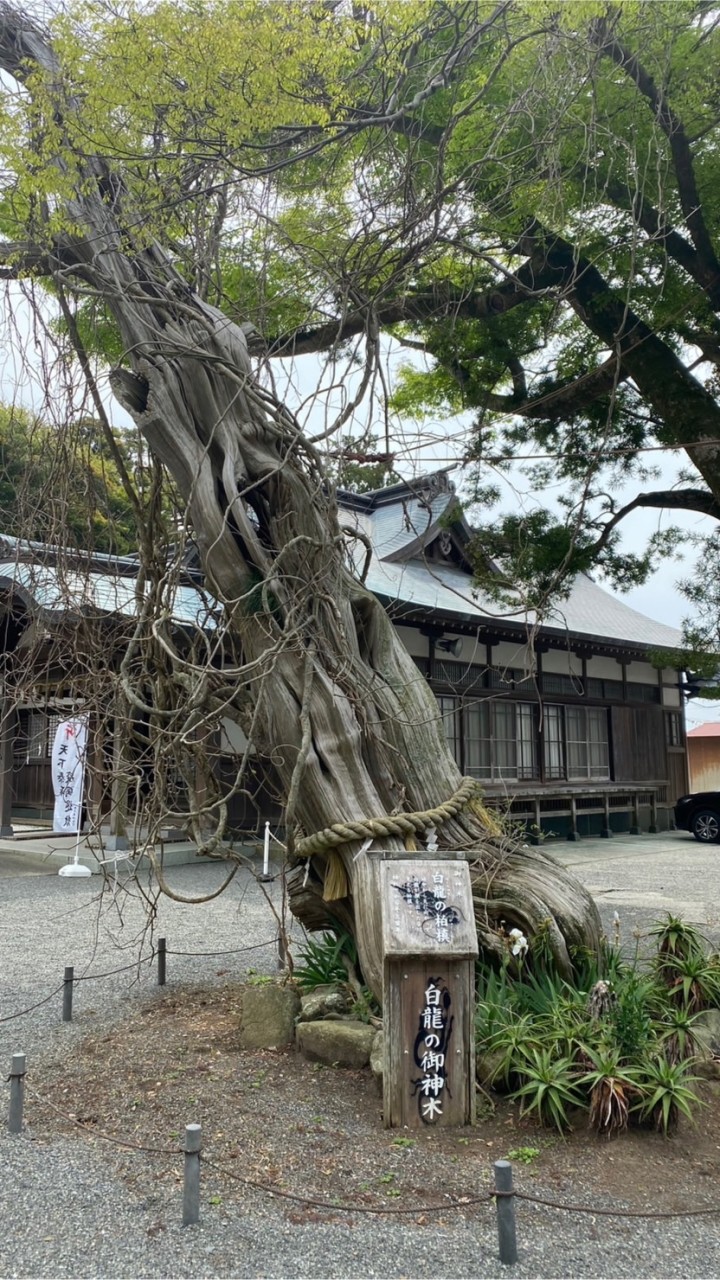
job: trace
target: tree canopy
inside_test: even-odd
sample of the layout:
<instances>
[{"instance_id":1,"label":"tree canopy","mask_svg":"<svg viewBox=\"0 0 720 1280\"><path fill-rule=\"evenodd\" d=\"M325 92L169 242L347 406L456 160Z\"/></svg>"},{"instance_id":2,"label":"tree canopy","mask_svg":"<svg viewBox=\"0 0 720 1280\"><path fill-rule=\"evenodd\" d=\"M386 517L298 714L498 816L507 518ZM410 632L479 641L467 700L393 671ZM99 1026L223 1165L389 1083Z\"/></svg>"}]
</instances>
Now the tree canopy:
<instances>
[{"instance_id":1,"label":"tree canopy","mask_svg":"<svg viewBox=\"0 0 720 1280\"><path fill-rule=\"evenodd\" d=\"M492 471L526 461L529 488L562 482L564 509L495 521L483 529L484 546L535 599L573 570L600 563L623 585L640 580L669 538L630 554L620 552L618 533L623 513L639 506L698 511L715 518L720 511L718 368L720 363L719 106L714 73L720 39L716 11L702 0L608 3L386 1L369 7L320 3L223 3L71 7L55 20L54 44L76 107L63 142L121 164L139 214L129 234L138 251L156 236L167 246L191 287L243 324L260 359L312 352L351 358L359 372L337 423L340 452L346 423L360 420L362 397L380 394L387 412L418 418L471 411L475 422L463 456L474 464L474 492L487 502ZM8 167L0 224L8 237L6 274L43 270L43 244L67 226L66 173L57 163L58 138L42 115L43 94L54 91L43 69L28 76L29 96L8 99L0 136ZM122 360L122 346L100 298L80 298L79 323L88 344ZM383 331L408 348L411 359L393 387L379 378ZM648 488L660 449L674 450L686 469L676 485Z\"/></svg>"}]
</instances>

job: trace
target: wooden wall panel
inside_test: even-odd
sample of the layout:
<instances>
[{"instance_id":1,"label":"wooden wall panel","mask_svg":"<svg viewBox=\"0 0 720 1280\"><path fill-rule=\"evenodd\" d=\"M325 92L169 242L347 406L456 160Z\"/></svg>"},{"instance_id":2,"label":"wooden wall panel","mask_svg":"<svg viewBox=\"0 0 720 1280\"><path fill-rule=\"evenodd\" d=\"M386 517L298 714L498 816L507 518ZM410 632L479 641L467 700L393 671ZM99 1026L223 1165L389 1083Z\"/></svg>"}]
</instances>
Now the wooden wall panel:
<instances>
[{"instance_id":1,"label":"wooden wall panel","mask_svg":"<svg viewBox=\"0 0 720 1280\"><path fill-rule=\"evenodd\" d=\"M662 708L651 705L638 707L616 706L611 709L611 719L613 775L615 781L648 781L665 780L668 776L668 765Z\"/></svg>"},{"instance_id":2,"label":"wooden wall panel","mask_svg":"<svg viewBox=\"0 0 720 1280\"><path fill-rule=\"evenodd\" d=\"M13 778L13 800L17 805L40 809L52 809L54 805L50 758L44 758L24 763L16 762Z\"/></svg>"},{"instance_id":3,"label":"wooden wall panel","mask_svg":"<svg viewBox=\"0 0 720 1280\"><path fill-rule=\"evenodd\" d=\"M692 782L688 782L686 757L684 752L674 751L668 753L668 785L667 800L669 804L674 804L679 797L693 790L697 789ZM716 775L720 781L720 767L716 770Z\"/></svg>"}]
</instances>

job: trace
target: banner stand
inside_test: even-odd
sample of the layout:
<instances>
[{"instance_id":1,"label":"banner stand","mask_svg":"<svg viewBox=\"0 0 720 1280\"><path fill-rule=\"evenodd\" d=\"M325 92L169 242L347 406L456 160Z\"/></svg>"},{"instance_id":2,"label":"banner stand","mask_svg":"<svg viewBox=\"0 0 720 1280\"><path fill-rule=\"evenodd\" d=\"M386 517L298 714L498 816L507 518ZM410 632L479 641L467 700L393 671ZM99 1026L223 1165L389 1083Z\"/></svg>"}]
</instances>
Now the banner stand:
<instances>
[{"instance_id":1,"label":"banner stand","mask_svg":"<svg viewBox=\"0 0 720 1280\"><path fill-rule=\"evenodd\" d=\"M58 875L64 877L91 877L91 869L78 861L76 856L76 860L61 867L58 872Z\"/></svg>"},{"instance_id":2,"label":"banner stand","mask_svg":"<svg viewBox=\"0 0 720 1280\"><path fill-rule=\"evenodd\" d=\"M72 788L72 806L76 811L76 840L73 861L59 868L58 875L62 877L86 878L92 875L90 868L80 862L80 848L83 800L85 788L85 757L87 725L79 717L74 721L60 723L58 728L53 756L54 786L58 767L55 758L55 753L63 739L82 739L76 757L81 766L80 772L79 787L73 782L74 767L71 765L69 774L60 775L56 788L56 796L65 794L60 787ZM59 757L68 752L68 745L59 747ZM68 804L65 811L68 817L72 807ZM67 831L67 818L63 818L63 825ZM59 800L56 800L56 816L58 812Z\"/></svg>"},{"instance_id":3,"label":"banner stand","mask_svg":"<svg viewBox=\"0 0 720 1280\"><path fill-rule=\"evenodd\" d=\"M64 877L90 877L92 873L90 868L79 862L79 851L81 835L80 827L78 828L73 861L59 868L58 875ZM84 794L85 770L83 765L81 788L81 798Z\"/></svg>"}]
</instances>

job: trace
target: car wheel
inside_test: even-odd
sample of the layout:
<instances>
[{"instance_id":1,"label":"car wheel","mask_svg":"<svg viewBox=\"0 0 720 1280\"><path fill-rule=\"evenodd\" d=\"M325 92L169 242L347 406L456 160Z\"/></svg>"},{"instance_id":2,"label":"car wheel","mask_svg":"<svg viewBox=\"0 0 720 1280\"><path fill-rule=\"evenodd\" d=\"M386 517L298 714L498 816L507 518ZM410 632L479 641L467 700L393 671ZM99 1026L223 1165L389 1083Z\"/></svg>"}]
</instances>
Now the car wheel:
<instances>
[{"instance_id":1,"label":"car wheel","mask_svg":"<svg viewBox=\"0 0 720 1280\"><path fill-rule=\"evenodd\" d=\"M712 843L720 841L720 813L709 809L698 811L692 818L692 832L696 840L706 843Z\"/></svg>"}]
</instances>

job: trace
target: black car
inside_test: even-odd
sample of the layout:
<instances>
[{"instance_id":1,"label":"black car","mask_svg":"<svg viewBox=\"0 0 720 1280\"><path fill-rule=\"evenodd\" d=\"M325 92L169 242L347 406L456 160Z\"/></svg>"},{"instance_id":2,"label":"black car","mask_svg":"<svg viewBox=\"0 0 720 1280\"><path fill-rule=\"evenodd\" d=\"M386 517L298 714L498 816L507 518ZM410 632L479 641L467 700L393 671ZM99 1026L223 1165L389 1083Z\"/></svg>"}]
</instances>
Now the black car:
<instances>
[{"instance_id":1,"label":"black car","mask_svg":"<svg viewBox=\"0 0 720 1280\"><path fill-rule=\"evenodd\" d=\"M690 831L699 842L720 842L720 790L686 795L678 799L674 807L675 824L677 828Z\"/></svg>"}]
</instances>

